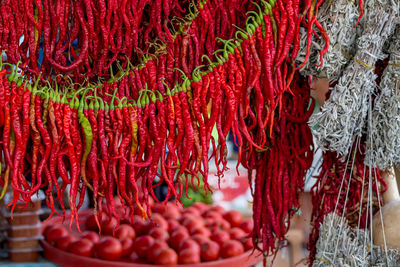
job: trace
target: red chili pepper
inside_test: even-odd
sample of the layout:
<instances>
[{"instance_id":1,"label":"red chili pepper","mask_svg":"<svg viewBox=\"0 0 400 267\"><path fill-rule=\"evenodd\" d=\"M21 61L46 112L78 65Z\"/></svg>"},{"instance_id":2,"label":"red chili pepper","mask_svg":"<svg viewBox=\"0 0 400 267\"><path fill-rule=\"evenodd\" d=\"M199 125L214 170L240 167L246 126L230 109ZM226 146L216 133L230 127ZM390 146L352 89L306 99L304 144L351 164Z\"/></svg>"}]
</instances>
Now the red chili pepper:
<instances>
[{"instance_id":1,"label":"red chili pepper","mask_svg":"<svg viewBox=\"0 0 400 267\"><path fill-rule=\"evenodd\" d=\"M188 165L190 157L190 152L192 151L194 144L194 132L192 124L192 121L188 104L186 94L184 90L186 88L179 88L180 103L182 108L182 112L183 124L184 125L186 134L185 135L186 139L185 150L181 152L185 153L184 154L181 162L180 163L180 169L177 175L179 177L184 173Z\"/></svg>"},{"instance_id":2,"label":"red chili pepper","mask_svg":"<svg viewBox=\"0 0 400 267\"><path fill-rule=\"evenodd\" d=\"M138 142L137 138L138 126L138 110L136 110L133 106L129 106L129 114L131 126L132 136L132 140L130 154L130 159L129 157L130 162L133 162L135 158L137 152ZM133 193L135 202L138 208L142 211L142 215L146 217L146 214L139 201L138 194L139 196L139 191L137 186L135 174L136 174L135 168L133 166L129 166L129 180L133 188ZM131 213L135 211L131 210Z\"/></svg>"},{"instance_id":3,"label":"red chili pepper","mask_svg":"<svg viewBox=\"0 0 400 267\"><path fill-rule=\"evenodd\" d=\"M356 28L358 24L360 22L362 17L363 17L364 10L363 9L363 0L359 0L360 14L358 19L355 25Z\"/></svg>"},{"instance_id":4,"label":"red chili pepper","mask_svg":"<svg viewBox=\"0 0 400 267\"><path fill-rule=\"evenodd\" d=\"M35 102L35 111L37 127L42 137L43 141L45 145L45 148L43 152L41 152L43 156L38 166L37 173L37 185L30 191L36 192L41 184L42 174L45 168L50 155L52 146L52 142L51 138L44 125L41 116L41 107L42 101L39 95L36 95ZM47 196L51 202L53 201L50 189L52 188L53 184L50 174L47 179L49 184L48 187L50 188L46 192ZM54 205L49 207L54 211Z\"/></svg>"},{"instance_id":5,"label":"red chili pepper","mask_svg":"<svg viewBox=\"0 0 400 267\"><path fill-rule=\"evenodd\" d=\"M100 106L98 112L98 137L100 145L101 155L101 161L103 166L105 170L108 169L109 159L108 151L107 148L108 146L106 137L105 132L105 109L103 99L102 101L99 97L100 102Z\"/></svg>"},{"instance_id":6,"label":"red chili pepper","mask_svg":"<svg viewBox=\"0 0 400 267\"><path fill-rule=\"evenodd\" d=\"M88 118L90 123L93 136L91 149L88 158L88 167L90 171L92 177L93 185L93 195L95 208L95 212L97 212L97 201L99 189L99 177L97 159L98 155L97 148L97 141L99 138L99 130L97 122L97 118L95 114L99 112L99 107L96 102L94 106L92 101L89 105L89 109L87 110L88 114Z\"/></svg>"},{"instance_id":7,"label":"red chili pepper","mask_svg":"<svg viewBox=\"0 0 400 267\"><path fill-rule=\"evenodd\" d=\"M71 64L67 66L63 66L54 61L52 58L47 58L51 64L53 68L54 68L60 71L67 72L73 70L74 70L83 62L84 58L86 58L88 53L89 41L89 33L86 25L84 21L84 16L81 6L80 8L80 3L76 2L74 6L76 10L77 14L83 33L83 42L82 49L80 53L78 58Z\"/></svg>"},{"instance_id":8,"label":"red chili pepper","mask_svg":"<svg viewBox=\"0 0 400 267\"><path fill-rule=\"evenodd\" d=\"M315 22L318 19L312 13L312 11L311 10L308 14L308 19L309 21L307 29L307 44L306 53L304 61L297 69L301 69L307 62L309 58L311 51L311 47L312 35L312 27Z\"/></svg>"},{"instance_id":9,"label":"red chili pepper","mask_svg":"<svg viewBox=\"0 0 400 267\"><path fill-rule=\"evenodd\" d=\"M12 170L13 168L13 164L11 155L9 147L11 127L11 123L10 104L10 94L9 89L5 89L6 94L5 101L4 110L5 120L3 132L3 147L7 166L8 165ZM3 80L3 84L7 83L8 85L8 81L5 77Z\"/></svg>"},{"instance_id":10,"label":"red chili pepper","mask_svg":"<svg viewBox=\"0 0 400 267\"><path fill-rule=\"evenodd\" d=\"M298 10L298 3L297 6L294 2L296 1L293 1L294 6L290 3L285 2L284 10L285 8L287 12L288 22L288 30L285 38L284 43L283 49L279 55L279 59L277 61L276 66L280 66L283 62L288 54L294 38L296 33L295 19L297 16L295 17L295 11L293 10ZM283 8L282 4L278 6L280 7L278 8Z\"/></svg>"},{"instance_id":11,"label":"red chili pepper","mask_svg":"<svg viewBox=\"0 0 400 267\"><path fill-rule=\"evenodd\" d=\"M122 160L120 160L119 165L119 175L118 180L119 184L118 185L121 196L129 206L132 210L133 208L133 202L128 196L126 192L126 161ZM122 139L119 150L120 150L120 154L124 157L125 157L126 149L131 142L133 137L132 134L131 124L127 122L128 128L125 132L125 137ZM129 122L130 122L130 116L127 105L122 108L123 117L124 121Z\"/></svg>"},{"instance_id":12,"label":"red chili pepper","mask_svg":"<svg viewBox=\"0 0 400 267\"><path fill-rule=\"evenodd\" d=\"M58 131L55 120L56 120L55 115L55 110L54 103L51 97L49 99L49 104L48 108L49 112L49 119L50 125L49 129L51 133L51 138L53 142L51 149L51 151L49 161L49 172L53 182L56 187L57 191L57 195L56 199L61 198L61 202L62 201L62 197L59 190L56 175L57 159L60 148L60 138L58 132Z\"/></svg>"},{"instance_id":13,"label":"red chili pepper","mask_svg":"<svg viewBox=\"0 0 400 267\"><path fill-rule=\"evenodd\" d=\"M71 228L73 219L77 217L76 203L77 187L77 183L79 183L79 170L80 166L75 149L76 147L73 142L72 139L73 134L69 131L72 124L71 119L72 121L72 112L70 107L68 104L64 104L64 116L63 120L64 128L64 135L68 148L68 155L70 163L71 169L71 182L70 203L71 213L70 226Z\"/></svg>"},{"instance_id":14,"label":"red chili pepper","mask_svg":"<svg viewBox=\"0 0 400 267\"><path fill-rule=\"evenodd\" d=\"M319 22L318 20L314 20L316 21L314 22L317 28L318 28L322 35L325 41L325 45L322 51L320 51L320 64L316 66L319 67L321 67L323 63L323 56L327 51L328 53L329 47L329 43L330 39L329 36L325 30ZM359 0L361 1L363 0Z\"/></svg>"},{"instance_id":15,"label":"red chili pepper","mask_svg":"<svg viewBox=\"0 0 400 267\"><path fill-rule=\"evenodd\" d=\"M23 185L28 190L29 186L26 181L27 180L21 178L20 173L22 172L24 155L25 155L26 143L24 146L24 140L28 141L27 140L29 135L29 121L27 112L29 106L29 102L22 105L22 101L29 99L29 95L24 95L26 94L20 92L21 88L17 88L16 82L14 80L11 84L11 114L12 120L11 120L13 132L15 136L15 140L16 144L15 149L13 165L12 180L13 190L21 190ZM23 126L21 121L20 114L22 109L24 109L23 116L24 124ZM12 213L17 202L13 202ZM22 130L27 130L27 133L23 133Z\"/></svg>"}]
</instances>

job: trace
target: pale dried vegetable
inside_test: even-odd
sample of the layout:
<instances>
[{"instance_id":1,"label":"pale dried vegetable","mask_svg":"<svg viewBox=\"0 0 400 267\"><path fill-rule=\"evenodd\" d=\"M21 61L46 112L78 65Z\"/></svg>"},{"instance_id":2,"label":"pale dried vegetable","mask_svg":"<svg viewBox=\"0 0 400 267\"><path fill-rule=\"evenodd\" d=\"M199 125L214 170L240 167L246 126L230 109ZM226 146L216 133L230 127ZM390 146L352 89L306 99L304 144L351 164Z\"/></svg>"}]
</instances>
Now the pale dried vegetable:
<instances>
[{"instance_id":1,"label":"pale dried vegetable","mask_svg":"<svg viewBox=\"0 0 400 267\"><path fill-rule=\"evenodd\" d=\"M364 162L369 166L384 169L390 168L395 163L400 163L400 95L399 91L400 75L400 28L398 27L391 41L389 50L390 58L387 66L383 73L380 85L380 92L375 101L371 121L371 126L368 132L366 157Z\"/></svg>"},{"instance_id":2,"label":"pale dried vegetable","mask_svg":"<svg viewBox=\"0 0 400 267\"><path fill-rule=\"evenodd\" d=\"M313 115L310 119L309 123L312 127L318 125L313 131L317 144L324 150L336 151L338 154L343 156L347 154L356 136L362 135L368 109L375 86L374 82L376 78L373 67L378 59L383 59L382 48L385 42L392 33L395 25L395 14L386 10L389 5L389 1L381 2L371 1L367 3L367 11L363 32L361 36L357 41L357 51L353 61L348 65L340 78L331 95L319 112Z\"/></svg>"},{"instance_id":3,"label":"pale dried vegetable","mask_svg":"<svg viewBox=\"0 0 400 267\"><path fill-rule=\"evenodd\" d=\"M330 213L325 218L320 228L320 236L317 245L317 254L312 266L316 267L329 266L347 266L351 267L368 266L400 266L400 255L396 249L389 249L385 250L372 244L370 238L370 231L367 229L359 229L350 227L345 219L334 213Z\"/></svg>"}]
</instances>

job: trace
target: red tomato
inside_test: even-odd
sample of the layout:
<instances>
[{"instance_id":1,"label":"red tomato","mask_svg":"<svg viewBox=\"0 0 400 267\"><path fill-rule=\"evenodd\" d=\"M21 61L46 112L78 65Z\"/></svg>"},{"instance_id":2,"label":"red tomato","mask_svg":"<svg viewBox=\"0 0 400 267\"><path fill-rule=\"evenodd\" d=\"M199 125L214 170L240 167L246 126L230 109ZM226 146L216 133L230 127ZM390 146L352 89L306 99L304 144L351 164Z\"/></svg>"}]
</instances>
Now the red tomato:
<instances>
[{"instance_id":1,"label":"red tomato","mask_svg":"<svg viewBox=\"0 0 400 267\"><path fill-rule=\"evenodd\" d=\"M167 221L168 225L168 232L171 233L174 228L178 226L180 226L180 225L178 221L173 219L170 219Z\"/></svg>"},{"instance_id":2,"label":"red tomato","mask_svg":"<svg viewBox=\"0 0 400 267\"><path fill-rule=\"evenodd\" d=\"M205 227L202 226L202 227L193 228L190 232L190 235L194 235L199 234L203 235L207 237L209 237L211 234L210 230Z\"/></svg>"},{"instance_id":3,"label":"red tomato","mask_svg":"<svg viewBox=\"0 0 400 267\"><path fill-rule=\"evenodd\" d=\"M247 251L254 248L254 245L251 237L247 238L242 238L241 241L244 247L245 251Z\"/></svg>"},{"instance_id":4,"label":"red tomato","mask_svg":"<svg viewBox=\"0 0 400 267\"><path fill-rule=\"evenodd\" d=\"M163 241L157 240L155 240L151 246L148 249L146 254L147 258L150 262L154 262L155 259L157 254L162 250L168 248L169 248L167 243Z\"/></svg>"},{"instance_id":5,"label":"red tomato","mask_svg":"<svg viewBox=\"0 0 400 267\"><path fill-rule=\"evenodd\" d=\"M163 217L167 220L172 219L176 219L180 217L181 215L181 213L176 209L172 209L174 210L168 210L163 213L162 214Z\"/></svg>"},{"instance_id":6,"label":"red tomato","mask_svg":"<svg viewBox=\"0 0 400 267\"><path fill-rule=\"evenodd\" d=\"M156 227L158 227L166 230L167 232L168 230L168 222L162 217L163 216L157 213L155 213L152 215L152 219Z\"/></svg>"},{"instance_id":7,"label":"red tomato","mask_svg":"<svg viewBox=\"0 0 400 267\"><path fill-rule=\"evenodd\" d=\"M178 256L176 252L172 249L171 248L168 248L161 250L157 255L155 259L155 264L160 265L177 265L178 263Z\"/></svg>"},{"instance_id":8,"label":"red tomato","mask_svg":"<svg viewBox=\"0 0 400 267\"><path fill-rule=\"evenodd\" d=\"M76 237L72 235L67 235L58 239L56 243L57 248L61 249L62 250L66 251L70 243L76 240Z\"/></svg>"},{"instance_id":9,"label":"red tomato","mask_svg":"<svg viewBox=\"0 0 400 267\"><path fill-rule=\"evenodd\" d=\"M189 232L190 232L194 229L201 227L205 226L204 225L203 221L198 219L187 219L182 222L182 225L186 227Z\"/></svg>"},{"instance_id":10,"label":"red tomato","mask_svg":"<svg viewBox=\"0 0 400 267\"><path fill-rule=\"evenodd\" d=\"M208 211L204 212L202 216L205 218L221 219L223 218L221 214L215 211L211 210L206 210Z\"/></svg>"},{"instance_id":11,"label":"red tomato","mask_svg":"<svg viewBox=\"0 0 400 267\"><path fill-rule=\"evenodd\" d=\"M90 240L93 244L97 244L100 240L100 238L98 234L96 232L92 231L87 231L85 232L84 233L84 234L82 238L85 238Z\"/></svg>"},{"instance_id":12,"label":"red tomato","mask_svg":"<svg viewBox=\"0 0 400 267\"><path fill-rule=\"evenodd\" d=\"M211 240L215 241L216 242L221 246L226 242L229 240L230 240L230 236L228 232L221 230L216 230L211 236Z\"/></svg>"},{"instance_id":13,"label":"red tomato","mask_svg":"<svg viewBox=\"0 0 400 267\"><path fill-rule=\"evenodd\" d=\"M51 229L55 226L54 225L50 225L50 224L46 226L43 231L43 236L46 236L46 233Z\"/></svg>"},{"instance_id":14,"label":"red tomato","mask_svg":"<svg viewBox=\"0 0 400 267\"><path fill-rule=\"evenodd\" d=\"M115 210L116 208L116 213L120 219L124 218L127 211L127 208L125 208L121 206L122 207L116 207Z\"/></svg>"},{"instance_id":15,"label":"red tomato","mask_svg":"<svg viewBox=\"0 0 400 267\"><path fill-rule=\"evenodd\" d=\"M171 235L169 240L170 244L171 247L177 250L179 247L181 242L184 240L189 238L189 234L187 232L183 231L174 231Z\"/></svg>"},{"instance_id":16,"label":"red tomato","mask_svg":"<svg viewBox=\"0 0 400 267\"><path fill-rule=\"evenodd\" d=\"M213 261L218 259L220 251L220 246L215 242L210 240L201 245L201 257L203 261Z\"/></svg>"},{"instance_id":17,"label":"red tomato","mask_svg":"<svg viewBox=\"0 0 400 267\"><path fill-rule=\"evenodd\" d=\"M254 225L254 224L253 220L249 219L245 220L243 220L239 227L246 233L249 234L253 231Z\"/></svg>"},{"instance_id":18,"label":"red tomato","mask_svg":"<svg viewBox=\"0 0 400 267\"><path fill-rule=\"evenodd\" d=\"M200 248L199 244L195 241L191 239L186 239L180 243L178 251L181 251L187 249L193 249L200 252Z\"/></svg>"},{"instance_id":19,"label":"red tomato","mask_svg":"<svg viewBox=\"0 0 400 267\"><path fill-rule=\"evenodd\" d=\"M199 217L193 214L185 213L187 214L183 214L179 219L179 221L182 225L185 221L190 220L194 220L199 219Z\"/></svg>"},{"instance_id":20,"label":"red tomato","mask_svg":"<svg viewBox=\"0 0 400 267\"><path fill-rule=\"evenodd\" d=\"M148 234L152 229L156 227L154 223L148 219L147 221L146 219L144 226L142 230L144 235L148 235Z\"/></svg>"},{"instance_id":21,"label":"red tomato","mask_svg":"<svg viewBox=\"0 0 400 267\"><path fill-rule=\"evenodd\" d=\"M136 252L138 256L142 258L146 256L148 248L153 244L154 240L154 238L148 235L144 235L137 238L136 239L134 243L135 252Z\"/></svg>"},{"instance_id":22,"label":"red tomato","mask_svg":"<svg viewBox=\"0 0 400 267\"><path fill-rule=\"evenodd\" d=\"M186 214L192 214L199 217L200 215L201 217L201 213L200 210L194 207L190 207L184 210L185 215Z\"/></svg>"},{"instance_id":23,"label":"red tomato","mask_svg":"<svg viewBox=\"0 0 400 267\"><path fill-rule=\"evenodd\" d=\"M169 202L166 206L167 206L166 210L162 213L161 213L163 217L167 220L172 219L178 219L181 215L180 209L174 204L173 204Z\"/></svg>"},{"instance_id":24,"label":"red tomato","mask_svg":"<svg viewBox=\"0 0 400 267\"><path fill-rule=\"evenodd\" d=\"M181 250L178 255L179 263L180 264L195 264L200 263L200 251L195 250L197 249L192 249L188 248L187 249Z\"/></svg>"},{"instance_id":25,"label":"red tomato","mask_svg":"<svg viewBox=\"0 0 400 267\"><path fill-rule=\"evenodd\" d=\"M209 228L217 226L216 222L214 218L205 218L204 221L204 225Z\"/></svg>"},{"instance_id":26,"label":"red tomato","mask_svg":"<svg viewBox=\"0 0 400 267\"><path fill-rule=\"evenodd\" d=\"M122 246L121 242L117 239L112 237L108 237L103 239L102 239L100 243L98 244L96 248L97 256L102 259L107 260L114 261L120 259L122 255Z\"/></svg>"},{"instance_id":27,"label":"red tomato","mask_svg":"<svg viewBox=\"0 0 400 267\"><path fill-rule=\"evenodd\" d=\"M129 258L130 258L131 261L135 263L139 263L141 260L139 256L138 256L136 252L132 252L132 253Z\"/></svg>"},{"instance_id":28,"label":"red tomato","mask_svg":"<svg viewBox=\"0 0 400 267\"><path fill-rule=\"evenodd\" d=\"M124 238L135 239L136 235L135 231L131 226L126 224L121 224L115 232L115 237L120 240Z\"/></svg>"},{"instance_id":29,"label":"red tomato","mask_svg":"<svg viewBox=\"0 0 400 267\"><path fill-rule=\"evenodd\" d=\"M87 257L91 257L93 253L94 249L94 244L89 240L84 238L84 239L77 240L70 243L67 249L69 252L77 255Z\"/></svg>"},{"instance_id":30,"label":"red tomato","mask_svg":"<svg viewBox=\"0 0 400 267\"><path fill-rule=\"evenodd\" d=\"M139 215L134 215L133 218L133 223L132 225L134 229L137 236L139 236L145 234L145 231L146 221L143 220L142 217L138 216Z\"/></svg>"},{"instance_id":31,"label":"red tomato","mask_svg":"<svg viewBox=\"0 0 400 267\"><path fill-rule=\"evenodd\" d=\"M167 208L167 210L172 210L174 209L180 212L184 210L183 205L177 201L173 202L169 202L166 204Z\"/></svg>"},{"instance_id":32,"label":"red tomato","mask_svg":"<svg viewBox=\"0 0 400 267\"><path fill-rule=\"evenodd\" d=\"M191 207L198 209L201 215L204 211L208 210L208 207L210 207L206 204L202 202L195 202Z\"/></svg>"},{"instance_id":33,"label":"red tomato","mask_svg":"<svg viewBox=\"0 0 400 267\"><path fill-rule=\"evenodd\" d=\"M109 218L103 221L102 220L101 226L101 230L102 234L108 235L112 235L114 231L117 227L118 223L117 219L114 217L109 217Z\"/></svg>"},{"instance_id":34,"label":"red tomato","mask_svg":"<svg viewBox=\"0 0 400 267\"><path fill-rule=\"evenodd\" d=\"M231 229L231 224L227 221L224 219L220 219L218 223L219 224L219 228L223 230L228 231Z\"/></svg>"},{"instance_id":35,"label":"red tomato","mask_svg":"<svg viewBox=\"0 0 400 267\"><path fill-rule=\"evenodd\" d=\"M196 235L191 236L191 239L197 242L200 246L205 242L210 240L209 238L203 235L199 234L194 234Z\"/></svg>"},{"instance_id":36,"label":"red tomato","mask_svg":"<svg viewBox=\"0 0 400 267\"><path fill-rule=\"evenodd\" d=\"M225 212L225 210L222 206L218 205L216 206L214 206L209 209L213 211L214 211L220 214L226 213Z\"/></svg>"},{"instance_id":37,"label":"red tomato","mask_svg":"<svg viewBox=\"0 0 400 267\"><path fill-rule=\"evenodd\" d=\"M151 208L152 212L155 213L160 213L160 214L164 213L167 209L166 205L161 204L157 203L155 203Z\"/></svg>"},{"instance_id":38,"label":"red tomato","mask_svg":"<svg viewBox=\"0 0 400 267\"><path fill-rule=\"evenodd\" d=\"M208 218L203 222L205 222L205 226L209 229L211 230L220 229L219 224L220 226L220 220L223 220L221 219Z\"/></svg>"},{"instance_id":39,"label":"red tomato","mask_svg":"<svg viewBox=\"0 0 400 267\"><path fill-rule=\"evenodd\" d=\"M115 208L122 207L122 203L120 198L117 196L116 195L113 199Z\"/></svg>"},{"instance_id":40,"label":"red tomato","mask_svg":"<svg viewBox=\"0 0 400 267\"><path fill-rule=\"evenodd\" d=\"M235 210L232 210L227 212L223 214L224 219L228 221L232 227L239 227L243 219L242 214L239 212Z\"/></svg>"},{"instance_id":41,"label":"red tomato","mask_svg":"<svg viewBox=\"0 0 400 267\"><path fill-rule=\"evenodd\" d=\"M165 229L159 228L152 228L154 229L150 230L149 235L153 237L155 240L159 240L166 241L169 239L169 233Z\"/></svg>"},{"instance_id":42,"label":"red tomato","mask_svg":"<svg viewBox=\"0 0 400 267\"><path fill-rule=\"evenodd\" d=\"M236 227L232 228L229 232L230 235L230 239L235 240L239 240L247 235L241 228Z\"/></svg>"},{"instance_id":43,"label":"red tomato","mask_svg":"<svg viewBox=\"0 0 400 267\"><path fill-rule=\"evenodd\" d=\"M50 243L51 244L55 244L58 239L69 234L65 227L61 225L54 225L54 226L46 231L45 237L46 241Z\"/></svg>"},{"instance_id":44,"label":"red tomato","mask_svg":"<svg viewBox=\"0 0 400 267\"><path fill-rule=\"evenodd\" d=\"M96 222L95 215L93 214L89 216L88 216L85 222L85 225L88 230L92 230L93 231L98 229L98 226Z\"/></svg>"},{"instance_id":45,"label":"red tomato","mask_svg":"<svg viewBox=\"0 0 400 267\"><path fill-rule=\"evenodd\" d=\"M178 231L182 231L185 232L189 234L189 232L186 227L183 226L179 224L180 225L175 226L171 231L170 233L172 234L174 232L180 230Z\"/></svg>"},{"instance_id":46,"label":"red tomato","mask_svg":"<svg viewBox=\"0 0 400 267\"><path fill-rule=\"evenodd\" d=\"M227 258L234 257L240 255L244 253L244 249L243 244L236 240L230 240L228 241L222 245L220 254L222 258Z\"/></svg>"},{"instance_id":47,"label":"red tomato","mask_svg":"<svg viewBox=\"0 0 400 267\"><path fill-rule=\"evenodd\" d=\"M122 238L120 240L122 247L122 257L130 256L134 249L134 243L133 239L127 238Z\"/></svg>"}]
</instances>

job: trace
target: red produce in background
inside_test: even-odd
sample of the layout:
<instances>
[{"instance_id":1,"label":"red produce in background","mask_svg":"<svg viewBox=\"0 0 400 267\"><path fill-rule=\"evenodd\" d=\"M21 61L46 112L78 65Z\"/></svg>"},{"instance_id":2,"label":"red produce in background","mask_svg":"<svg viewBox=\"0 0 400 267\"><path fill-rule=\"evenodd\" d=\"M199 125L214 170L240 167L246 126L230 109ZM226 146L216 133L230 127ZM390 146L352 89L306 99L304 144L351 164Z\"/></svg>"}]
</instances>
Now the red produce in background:
<instances>
[{"instance_id":1,"label":"red produce in background","mask_svg":"<svg viewBox=\"0 0 400 267\"><path fill-rule=\"evenodd\" d=\"M81 240L77 240L70 243L67 250L72 253L81 256L86 257L90 257L93 255L94 249L94 245L90 240L86 239L79 239Z\"/></svg>"}]
</instances>

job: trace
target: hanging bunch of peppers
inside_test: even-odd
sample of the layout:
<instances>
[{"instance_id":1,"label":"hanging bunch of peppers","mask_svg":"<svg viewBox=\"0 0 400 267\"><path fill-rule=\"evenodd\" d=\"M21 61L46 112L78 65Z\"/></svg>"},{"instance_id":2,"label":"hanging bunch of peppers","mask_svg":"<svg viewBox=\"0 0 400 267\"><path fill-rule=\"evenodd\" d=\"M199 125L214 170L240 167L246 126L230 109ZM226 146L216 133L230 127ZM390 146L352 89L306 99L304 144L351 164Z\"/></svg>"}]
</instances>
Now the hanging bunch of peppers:
<instances>
[{"instance_id":1,"label":"hanging bunch of peppers","mask_svg":"<svg viewBox=\"0 0 400 267\"><path fill-rule=\"evenodd\" d=\"M187 32L197 38L197 43L191 37L181 38L176 41L180 43L182 48L193 50L201 47L198 42L205 43L207 51L215 47L215 37L232 38L235 31L231 24L240 26L245 20L246 12L253 8L251 1L203 0L188 1L174 0L135 0L113 1L106 0L96 1L51 1L47 0L33 1L8 0L1 2L0 7L1 16L0 23L0 50L7 50L7 58L9 62L15 64L19 61L26 62L30 72L48 77L53 71L67 73L74 76L75 81L81 81L85 77L109 77L108 68L117 61L126 68L129 59L133 64L140 63L140 57L144 54L154 52L157 46L175 42L176 34L182 30L182 25L196 18L193 29ZM40 59L42 64L37 64Z\"/></svg>"},{"instance_id":2,"label":"hanging bunch of peppers","mask_svg":"<svg viewBox=\"0 0 400 267\"><path fill-rule=\"evenodd\" d=\"M93 192L97 222L101 221L102 204L118 219L113 197L114 191L133 215L134 209L141 209L143 217L150 215L149 202L150 195L158 202L153 189L164 182L169 186L166 201L172 197L179 199L189 186L195 188L201 183L206 193L213 191L208 182L208 161L213 158L221 178L227 167L227 137L232 134L239 148L239 163L247 169L254 199L254 225L253 240L256 248L268 255L275 254L289 227L290 217L299 207L298 197L304 186L304 177L313 160L313 141L307 122L314 108L308 83L297 71L307 60L296 66L295 61L301 48L300 29L306 29L308 55L315 26L323 33L316 16L323 1L275 0L257 2L212 0L189 3L185 1L123 1L73 2L25 1L21 4L11 0L0 3L0 11L7 14L0 21L1 49L6 50L7 62L0 65L0 123L2 173L0 181L4 193L8 184L13 188L12 211L20 200L28 204L32 195L40 189L45 189L47 203L54 213L54 203L59 201L64 215L62 196L70 185L71 224L78 219L78 210L82 204L86 189ZM43 51L43 62L37 65L41 44ZM329 48L329 36L321 34L325 42ZM15 44L20 35L24 36L21 45ZM213 139L212 130L218 131L218 139Z\"/></svg>"}]
</instances>

